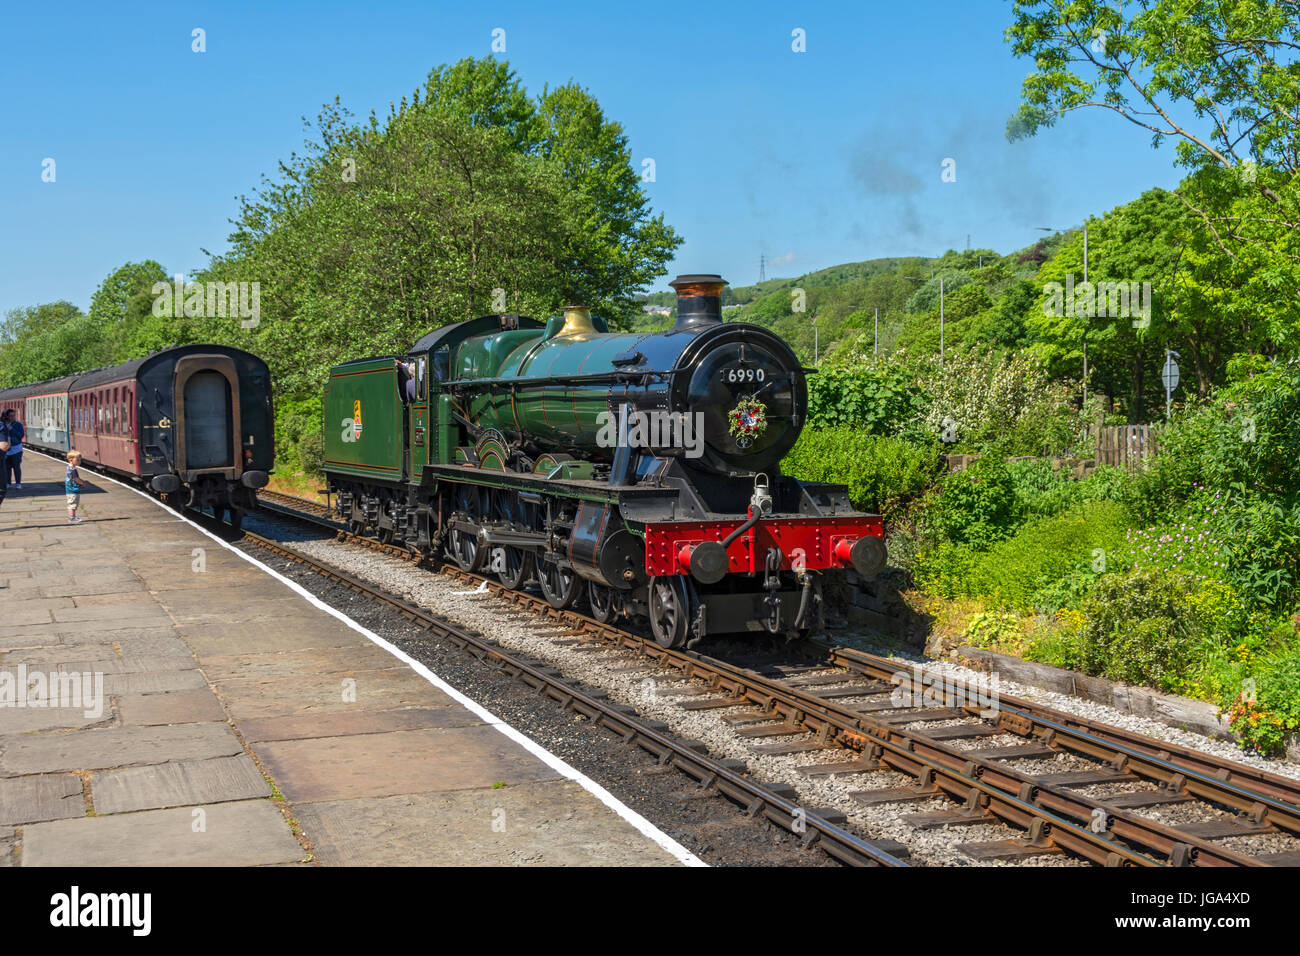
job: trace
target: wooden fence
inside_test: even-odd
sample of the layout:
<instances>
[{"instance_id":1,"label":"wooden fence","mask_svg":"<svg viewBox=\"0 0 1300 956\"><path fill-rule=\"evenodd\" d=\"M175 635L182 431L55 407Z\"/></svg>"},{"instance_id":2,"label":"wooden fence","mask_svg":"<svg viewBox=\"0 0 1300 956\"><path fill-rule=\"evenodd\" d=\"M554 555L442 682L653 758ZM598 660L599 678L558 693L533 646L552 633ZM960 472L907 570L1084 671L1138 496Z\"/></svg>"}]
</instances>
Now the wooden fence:
<instances>
[{"instance_id":1,"label":"wooden fence","mask_svg":"<svg viewBox=\"0 0 1300 956\"><path fill-rule=\"evenodd\" d=\"M1143 460L1157 453L1159 449L1156 427L1151 425L1124 425L1103 427L1098 430L1096 444L1096 464L1119 466L1133 469L1143 467Z\"/></svg>"}]
</instances>

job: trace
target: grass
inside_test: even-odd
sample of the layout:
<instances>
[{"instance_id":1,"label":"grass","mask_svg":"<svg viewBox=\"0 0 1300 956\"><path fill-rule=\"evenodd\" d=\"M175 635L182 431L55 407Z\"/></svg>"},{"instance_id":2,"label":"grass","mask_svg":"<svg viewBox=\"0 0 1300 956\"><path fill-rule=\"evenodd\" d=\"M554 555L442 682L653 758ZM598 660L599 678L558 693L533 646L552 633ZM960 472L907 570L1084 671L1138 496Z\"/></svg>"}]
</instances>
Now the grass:
<instances>
[{"instance_id":1,"label":"grass","mask_svg":"<svg viewBox=\"0 0 1300 956\"><path fill-rule=\"evenodd\" d=\"M309 475L301 471L295 472L277 469L271 472L267 486L268 490L299 497L321 504L326 504L326 495L318 493L325 483L324 477Z\"/></svg>"}]
</instances>

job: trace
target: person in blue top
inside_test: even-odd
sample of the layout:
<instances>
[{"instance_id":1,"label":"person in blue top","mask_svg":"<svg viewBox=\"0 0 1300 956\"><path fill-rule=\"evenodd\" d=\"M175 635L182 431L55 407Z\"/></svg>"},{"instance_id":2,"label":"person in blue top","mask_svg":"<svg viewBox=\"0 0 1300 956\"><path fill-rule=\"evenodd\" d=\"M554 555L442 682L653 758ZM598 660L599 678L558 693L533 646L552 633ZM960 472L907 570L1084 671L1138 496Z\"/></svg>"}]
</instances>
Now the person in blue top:
<instances>
[{"instance_id":1,"label":"person in blue top","mask_svg":"<svg viewBox=\"0 0 1300 956\"><path fill-rule=\"evenodd\" d=\"M3 465L5 485L12 483L13 487L17 489L22 489L22 475L21 468L25 427L21 422L16 420L16 413L14 409L6 409L1 416L8 427L8 441L10 446L5 453Z\"/></svg>"},{"instance_id":2,"label":"person in blue top","mask_svg":"<svg viewBox=\"0 0 1300 956\"><path fill-rule=\"evenodd\" d=\"M6 454L10 446L9 435L9 425L3 421L3 416L0 416L0 454ZM6 495L8 483L7 480L7 471L4 467L0 466L0 504L2 504Z\"/></svg>"}]
</instances>

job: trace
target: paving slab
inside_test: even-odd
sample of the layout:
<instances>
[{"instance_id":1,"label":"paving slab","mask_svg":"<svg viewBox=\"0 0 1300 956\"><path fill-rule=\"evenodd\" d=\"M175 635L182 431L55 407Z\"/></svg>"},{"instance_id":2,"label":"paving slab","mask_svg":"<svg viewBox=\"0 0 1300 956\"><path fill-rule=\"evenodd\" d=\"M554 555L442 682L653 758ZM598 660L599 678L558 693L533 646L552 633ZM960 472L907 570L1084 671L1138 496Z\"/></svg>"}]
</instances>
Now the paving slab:
<instances>
[{"instance_id":1,"label":"paving slab","mask_svg":"<svg viewBox=\"0 0 1300 956\"><path fill-rule=\"evenodd\" d=\"M156 604L135 606L77 607L52 609L51 613L54 621L61 624L76 623L94 625L100 622L124 622L124 626L140 626L144 624L170 624L172 620L164 609Z\"/></svg>"},{"instance_id":2,"label":"paving slab","mask_svg":"<svg viewBox=\"0 0 1300 956\"><path fill-rule=\"evenodd\" d=\"M105 689L101 698L92 701L82 698L77 706L59 707L0 707L0 741L7 735L32 733L44 731L75 730L111 724L114 717L108 693Z\"/></svg>"},{"instance_id":3,"label":"paving slab","mask_svg":"<svg viewBox=\"0 0 1300 956\"><path fill-rule=\"evenodd\" d=\"M97 576L94 580L84 579L79 576L70 580L65 574L56 576L59 583L49 584L37 584L41 596L49 598L72 597L83 599L90 596L125 593L146 592L145 585L133 576L116 576L106 579Z\"/></svg>"},{"instance_id":4,"label":"paving slab","mask_svg":"<svg viewBox=\"0 0 1300 956\"><path fill-rule=\"evenodd\" d=\"M108 630L102 628L77 630L65 626L59 633L61 643L69 645L102 643L107 642L124 646L129 642L154 638L178 638L178 632L172 625L149 627L125 627Z\"/></svg>"},{"instance_id":5,"label":"paving slab","mask_svg":"<svg viewBox=\"0 0 1300 956\"><path fill-rule=\"evenodd\" d=\"M154 764L180 759L198 759L236 755L244 750L228 725L221 723L195 723L160 727L123 727L87 730L74 733L23 734L0 737L0 777L41 773L62 772Z\"/></svg>"},{"instance_id":6,"label":"paving slab","mask_svg":"<svg viewBox=\"0 0 1300 956\"><path fill-rule=\"evenodd\" d=\"M203 687L157 693L125 694L119 698L118 708L122 723L128 725L163 725L226 720L226 715L219 700L209 688Z\"/></svg>"},{"instance_id":7,"label":"paving slab","mask_svg":"<svg viewBox=\"0 0 1300 956\"><path fill-rule=\"evenodd\" d=\"M140 673L105 674L105 693L115 696L137 693L155 693L198 688L204 688L208 686L201 671L194 669Z\"/></svg>"},{"instance_id":8,"label":"paving slab","mask_svg":"<svg viewBox=\"0 0 1300 956\"><path fill-rule=\"evenodd\" d=\"M180 626L176 629L196 656L202 659L207 657L262 653L310 648L355 645L364 638L341 623L322 615L324 619L311 628L280 627L272 624L252 625L213 624Z\"/></svg>"},{"instance_id":9,"label":"paving slab","mask_svg":"<svg viewBox=\"0 0 1300 956\"><path fill-rule=\"evenodd\" d=\"M187 807L41 823L22 829L22 866L254 866L301 861L306 855L289 829L280 811L268 800L253 800L191 808Z\"/></svg>"},{"instance_id":10,"label":"paving slab","mask_svg":"<svg viewBox=\"0 0 1300 956\"><path fill-rule=\"evenodd\" d=\"M102 814L243 800L271 796L271 788L252 760L242 753L235 756L210 759L177 761L159 765L107 771L91 775L91 794L96 813Z\"/></svg>"},{"instance_id":11,"label":"paving slab","mask_svg":"<svg viewBox=\"0 0 1300 956\"><path fill-rule=\"evenodd\" d=\"M449 703L451 699L405 666L380 670L342 671L327 675L305 675L263 680L227 680L218 683L218 690L231 716L237 720L264 717L347 712L362 709L398 709L402 707Z\"/></svg>"},{"instance_id":12,"label":"paving slab","mask_svg":"<svg viewBox=\"0 0 1300 956\"><path fill-rule=\"evenodd\" d=\"M47 776L0 779L0 826L9 826L86 816L82 779L71 775L45 775Z\"/></svg>"},{"instance_id":13,"label":"paving slab","mask_svg":"<svg viewBox=\"0 0 1300 956\"><path fill-rule=\"evenodd\" d=\"M384 669L404 666L390 654L368 642L346 646L304 649L296 651L202 657L202 667L207 677L214 682L242 679L266 679L289 676L329 674L344 671Z\"/></svg>"},{"instance_id":14,"label":"paving slab","mask_svg":"<svg viewBox=\"0 0 1300 956\"><path fill-rule=\"evenodd\" d=\"M331 714L247 719L239 722L240 733L250 742L306 739L412 730L480 725L482 721L465 708L449 702L446 706L416 708L388 711L350 711Z\"/></svg>"},{"instance_id":15,"label":"paving slab","mask_svg":"<svg viewBox=\"0 0 1300 956\"><path fill-rule=\"evenodd\" d=\"M480 790L401 795L383 798L313 803L295 809L295 814L321 865L402 866L611 866L676 865L676 859L657 847L647 850L647 841L571 780Z\"/></svg>"},{"instance_id":16,"label":"paving slab","mask_svg":"<svg viewBox=\"0 0 1300 956\"><path fill-rule=\"evenodd\" d=\"M60 643L60 636L61 626L52 624L33 627L20 627L10 628L6 626L0 626L0 650L14 649L27 647L53 645Z\"/></svg>"},{"instance_id":17,"label":"paving slab","mask_svg":"<svg viewBox=\"0 0 1300 956\"><path fill-rule=\"evenodd\" d=\"M482 725L457 728L434 729L301 740L257 743L252 748L293 805L321 801L462 789L558 779L557 773L490 726Z\"/></svg>"}]
</instances>

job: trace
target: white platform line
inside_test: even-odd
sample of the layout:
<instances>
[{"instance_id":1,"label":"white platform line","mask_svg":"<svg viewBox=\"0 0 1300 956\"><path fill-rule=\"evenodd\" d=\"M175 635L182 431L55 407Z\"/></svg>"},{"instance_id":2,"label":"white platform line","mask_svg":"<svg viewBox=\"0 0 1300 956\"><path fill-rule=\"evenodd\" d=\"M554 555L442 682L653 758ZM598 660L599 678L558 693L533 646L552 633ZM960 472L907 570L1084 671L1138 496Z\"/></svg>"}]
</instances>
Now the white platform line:
<instances>
[{"instance_id":1,"label":"white platform line","mask_svg":"<svg viewBox=\"0 0 1300 956\"><path fill-rule=\"evenodd\" d=\"M218 544L281 582L315 607L336 618L407 665L415 672L469 710L485 723L493 727L563 776L575 782L642 834L685 865L702 867L708 865L641 815L622 802L605 788L445 681L426 666L340 611L316 597L296 582L222 539L184 515L174 511L154 497L135 487L96 471L93 476L107 480L137 494L186 523ZM40 452L34 452L55 462L61 460Z\"/></svg>"}]
</instances>

